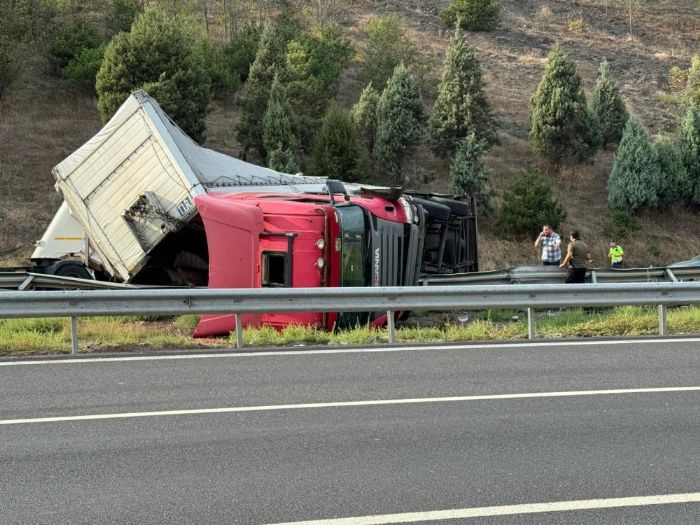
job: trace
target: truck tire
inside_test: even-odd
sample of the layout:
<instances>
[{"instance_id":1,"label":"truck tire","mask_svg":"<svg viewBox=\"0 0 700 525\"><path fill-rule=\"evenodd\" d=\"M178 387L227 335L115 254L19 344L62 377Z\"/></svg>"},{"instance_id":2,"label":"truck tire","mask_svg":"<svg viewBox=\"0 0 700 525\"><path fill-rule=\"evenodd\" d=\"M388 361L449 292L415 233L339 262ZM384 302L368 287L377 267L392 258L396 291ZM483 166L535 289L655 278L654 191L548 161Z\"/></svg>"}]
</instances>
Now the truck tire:
<instances>
[{"instance_id":1,"label":"truck tire","mask_svg":"<svg viewBox=\"0 0 700 525\"><path fill-rule=\"evenodd\" d=\"M70 277L84 279L93 279L93 276L88 271L83 264L75 261L60 261L53 264L46 269L47 274L65 277Z\"/></svg>"},{"instance_id":2,"label":"truck tire","mask_svg":"<svg viewBox=\"0 0 700 525\"><path fill-rule=\"evenodd\" d=\"M453 199L442 198L440 197L435 197L434 201L444 205L451 209L452 214L457 216L466 217L473 216L473 212L470 204L466 202Z\"/></svg>"},{"instance_id":3,"label":"truck tire","mask_svg":"<svg viewBox=\"0 0 700 525\"><path fill-rule=\"evenodd\" d=\"M414 202L421 205L429 217L430 219L445 222L449 220L451 215L450 208L444 204L433 201L420 198L413 198Z\"/></svg>"}]
</instances>

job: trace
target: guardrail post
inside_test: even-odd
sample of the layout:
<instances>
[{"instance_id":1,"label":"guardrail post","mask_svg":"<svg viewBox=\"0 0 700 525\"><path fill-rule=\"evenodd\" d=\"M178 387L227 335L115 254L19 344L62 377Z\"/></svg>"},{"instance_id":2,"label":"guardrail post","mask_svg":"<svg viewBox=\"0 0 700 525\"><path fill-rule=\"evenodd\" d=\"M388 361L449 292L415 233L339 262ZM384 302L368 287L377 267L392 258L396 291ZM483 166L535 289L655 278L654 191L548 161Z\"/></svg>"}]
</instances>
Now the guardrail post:
<instances>
[{"instance_id":1,"label":"guardrail post","mask_svg":"<svg viewBox=\"0 0 700 525\"><path fill-rule=\"evenodd\" d=\"M237 313L236 312L235 317L236 341L236 349L242 349L244 345L243 340L243 327L241 318L241 314Z\"/></svg>"},{"instance_id":2,"label":"guardrail post","mask_svg":"<svg viewBox=\"0 0 700 525\"><path fill-rule=\"evenodd\" d=\"M528 339L535 339L535 310L532 308L527 308L528 324Z\"/></svg>"},{"instance_id":3,"label":"guardrail post","mask_svg":"<svg viewBox=\"0 0 700 525\"><path fill-rule=\"evenodd\" d=\"M659 325L659 334L663 336L667 334L667 311L665 305L658 305Z\"/></svg>"},{"instance_id":4,"label":"guardrail post","mask_svg":"<svg viewBox=\"0 0 700 525\"><path fill-rule=\"evenodd\" d=\"M394 311L387 311L387 318L388 336L388 340L390 344L394 344L396 341L395 327L394 318Z\"/></svg>"},{"instance_id":5,"label":"guardrail post","mask_svg":"<svg viewBox=\"0 0 700 525\"><path fill-rule=\"evenodd\" d=\"M77 322L77 318L73 316L70 318L71 324L71 354L78 354L78 341Z\"/></svg>"}]
</instances>

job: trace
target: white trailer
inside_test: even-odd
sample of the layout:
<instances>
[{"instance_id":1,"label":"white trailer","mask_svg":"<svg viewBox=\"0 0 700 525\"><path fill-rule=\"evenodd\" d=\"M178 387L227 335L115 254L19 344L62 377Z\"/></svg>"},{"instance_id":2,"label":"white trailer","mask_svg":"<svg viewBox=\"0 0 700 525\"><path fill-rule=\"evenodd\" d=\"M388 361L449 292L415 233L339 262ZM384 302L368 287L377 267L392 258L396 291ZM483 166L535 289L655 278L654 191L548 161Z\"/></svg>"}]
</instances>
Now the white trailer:
<instances>
[{"instance_id":1,"label":"white trailer","mask_svg":"<svg viewBox=\"0 0 700 525\"><path fill-rule=\"evenodd\" d=\"M168 237L183 231L197 213L193 201L195 196L210 192L265 191L276 192L318 192L323 190L324 179L282 173L245 162L200 146L189 137L168 117L155 100L142 91L135 91L124 103L104 127L86 143L53 169L57 191L61 192L64 202L43 237L38 243L31 260L50 269L49 273L75 275L65 271L66 259L79 259L88 267L98 269L116 280L129 282L145 267L157 247Z\"/></svg>"}]
</instances>

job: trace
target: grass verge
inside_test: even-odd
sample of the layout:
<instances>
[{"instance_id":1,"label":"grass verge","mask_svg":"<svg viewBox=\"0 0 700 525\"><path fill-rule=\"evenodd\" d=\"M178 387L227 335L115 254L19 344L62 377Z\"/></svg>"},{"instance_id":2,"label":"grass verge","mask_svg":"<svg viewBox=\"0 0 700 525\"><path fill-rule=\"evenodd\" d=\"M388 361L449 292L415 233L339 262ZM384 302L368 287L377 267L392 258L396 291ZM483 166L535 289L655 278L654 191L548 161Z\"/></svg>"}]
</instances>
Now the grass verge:
<instances>
[{"instance_id":1,"label":"grass verge","mask_svg":"<svg viewBox=\"0 0 700 525\"><path fill-rule=\"evenodd\" d=\"M103 317L81 318L77 324L81 351L97 351L142 348L204 348L214 346L234 346L236 338L234 333L227 338L202 340L191 339L191 332L197 321L197 316L182 316L173 318L151 317ZM562 338L614 336L641 336L658 334L658 317L656 308L627 306L608 309L569 309L557 311L540 312L536 320L536 333L538 337L553 339ZM434 325L418 320L414 326L398 327L396 335L399 342L451 342L485 340L514 340L527 338L527 316L517 311L489 311L477 314L467 323ZM36 319L0 319L0 354L47 353L68 353L71 345L69 320L60 318ZM330 333L305 326L290 326L280 331L270 327L263 327L245 330L243 339L246 346L263 347L309 345L360 345L388 342L387 330L363 326L335 333ZM667 318L669 335L700 334L700 307L680 307L669 309Z\"/></svg>"}]
</instances>

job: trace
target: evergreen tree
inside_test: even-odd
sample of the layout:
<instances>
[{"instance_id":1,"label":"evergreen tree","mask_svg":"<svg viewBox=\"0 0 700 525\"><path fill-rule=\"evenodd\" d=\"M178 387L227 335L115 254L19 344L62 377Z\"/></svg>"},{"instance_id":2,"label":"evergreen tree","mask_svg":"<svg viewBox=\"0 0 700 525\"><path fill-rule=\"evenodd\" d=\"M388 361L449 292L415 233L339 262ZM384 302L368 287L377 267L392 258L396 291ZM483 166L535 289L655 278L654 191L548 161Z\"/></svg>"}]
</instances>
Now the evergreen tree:
<instances>
[{"instance_id":1,"label":"evergreen tree","mask_svg":"<svg viewBox=\"0 0 700 525\"><path fill-rule=\"evenodd\" d=\"M459 142L454 160L451 167L452 191L458 195L469 195L475 197L480 204L486 209L490 209L491 192L487 191L486 186L489 172L481 159L481 155L487 150L488 146L484 139L478 140L475 133L471 132Z\"/></svg>"},{"instance_id":2,"label":"evergreen tree","mask_svg":"<svg viewBox=\"0 0 700 525\"><path fill-rule=\"evenodd\" d=\"M272 84L265 114L263 120L263 144L266 151L271 151L277 149L289 150L291 152L295 151L299 146L298 141L294 133L294 124L295 116L287 98L286 88L281 83L277 74L275 74Z\"/></svg>"},{"instance_id":3,"label":"evergreen tree","mask_svg":"<svg viewBox=\"0 0 700 525\"><path fill-rule=\"evenodd\" d=\"M660 181L658 193L659 206L668 206L680 199L690 197L688 189L690 185L685 167L678 151L674 144L665 139L661 139L654 142L652 147L658 163L660 175Z\"/></svg>"},{"instance_id":4,"label":"evergreen tree","mask_svg":"<svg viewBox=\"0 0 700 525\"><path fill-rule=\"evenodd\" d=\"M337 107L331 106L327 111L322 123L321 129L316 141L314 152L315 171L317 175L329 178L342 180L348 182L359 182L364 179L363 164L363 155L356 128L349 115Z\"/></svg>"},{"instance_id":5,"label":"evergreen tree","mask_svg":"<svg viewBox=\"0 0 700 525\"><path fill-rule=\"evenodd\" d=\"M352 118L357 128L360 139L366 148L368 153L373 151L376 139L377 125L377 109L380 96L370 82L363 90L357 103L353 106L352 113Z\"/></svg>"},{"instance_id":6,"label":"evergreen tree","mask_svg":"<svg viewBox=\"0 0 700 525\"><path fill-rule=\"evenodd\" d=\"M530 100L530 137L533 149L539 155L558 165L563 161L571 159L580 161L589 158L595 153L599 140L594 120L587 107L585 94L573 60L558 46L550 52L543 77L537 89Z\"/></svg>"},{"instance_id":7,"label":"evergreen tree","mask_svg":"<svg viewBox=\"0 0 700 525\"><path fill-rule=\"evenodd\" d=\"M297 173L300 171L300 167L294 152L290 149L279 146L270 152L268 157L268 168L285 173Z\"/></svg>"},{"instance_id":8,"label":"evergreen tree","mask_svg":"<svg viewBox=\"0 0 700 525\"><path fill-rule=\"evenodd\" d=\"M548 183L535 167L529 166L518 176L504 193L502 205L497 209L496 215L497 219L496 230L500 236L508 238L523 239L533 238L541 228L543 224L550 224L555 231L566 217L566 213L553 197L551 189Z\"/></svg>"},{"instance_id":9,"label":"evergreen tree","mask_svg":"<svg viewBox=\"0 0 700 525\"><path fill-rule=\"evenodd\" d=\"M244 85L238 98L238 104L241 110L241 114L237 129L237 138L245 152L252 148L257 149L261 154L265 154L263 139L263 121L269 98L271 85L276 74L283 70L284 44L274 24L267 23L262 32L256 57L250 68L247 81Z\"/></svg>"},{"instance_id":10,"label":"evergreen tree","mask_svg":"<svg viewBox=\"0 0 700 525\"><path fill-rule=\"evenodd\" d=\"M420 92L413 78L402 63L395 70L380 98L377 110L377 135L374 153L376 159L385 163L392 182L402 182L402 167L403 159L418 142L422 132L423 110Z\"/></svg>"},{"instance_id":11,"label":"evergreen tree","mask_svg":"<svg viewBox=\"0 0 700 525\"><path fill-rule=\"evenodd\" d=\"M373 17L368 23L366 45L363 55L362 70L361 75L365 83L371 83L379 89L383 88L397 66L401 63L410 63L411 56L415 51L406 35L406 27L404 22L400 17L393 15Z\"/></svg>"},{"instance_id":12,"label":"evergreen tree","mask_svg":"<svg viewBox=\"0 0 700 525\"><path fill-rule=\"evenodd\" d=\"M658 204L658 196L661 185L661 176L658 162L641 122L636 117L630 117L625 128L608 182L608 200L612 209L625 209L632 213L642 207L655 208Z\"/></svg>"},{"instance_id":13,"label":"evergreen tree","mask_svg":"<svg viewBox=\"0 0 700 525\"><path fill-rule=\"evenodd\" d=\"M442 78L438 90L438 95L430 119L431 146L434 153L443 158L454 154L458 142L470 132L475 133L477 140L485 142L487 146L497 140L496 123L491 107L484 92L484 85L480 63L473 47L469 45L462 30L456 27L444 64Z\"/></svg>"},{"instance_id":14,"label":"evergreen tree","mask_svg":"<svg viewBox=\"0 0 700 525\"><path fill-rule=\"evenodd\" d=\"M694 55L691 61L691 65L687 73L687 83L682 96L685 106L700 106L700 55Z\"/></svg>"},{"instance_id":15,"label":"evergreen tree","mask_svg":"<svg viewBox=\"0 0 700 525\"><path fill-rule=\"evenodd\" d=\"M629 116L624 102L621 97L618 82L610 74L610 68L607 61L603 60L600 65L598 77L592 99L592 112L599 126L601 142L604 148L609 144L618 144L621 138L627 120Z\"/></svg>"},{"instance_id":16,"label":"evergreen tree","mask_svg":"<svg viewBox=\"0 0 700 525\"><path fill-rule=\"evenodd\" d=\"M696 204L700 204L700 106L690 106L687 110L681 126L678 144L681 159L686 169L689 184L688 185L691 192L689 196L691 201Z\"/></svg>"},{"instance_id":17,"label":"evergreen tree","mask_svg":"<svg viewBox=\"0 0 700 525\"><path fill-rule=\"evenodd\" d=\"M491 31L496 30L500 22L500 7L495 0L452 0L449 6L441 14L444 21L451 26L458 22L462 28L473 31Z\"/></svg>"},{"instance_id":18,"label":"evergreen tree","mask_svg":"<svg viewBox=\"0 0 700 525\"><path fill-rule=\"evenodd\" d=\"M149 9L135 21L129 33L118 33L107 46L102 64L97 74L96 87L98 98L98 108L104 121L108 120L134 89L143 89L158 101L161 106L185 132L198 141L203 141L206 109L211 99L210 82L205 69L193 50L193 43L175 19L156 9Z\"/></svg>"}]
</instances>

